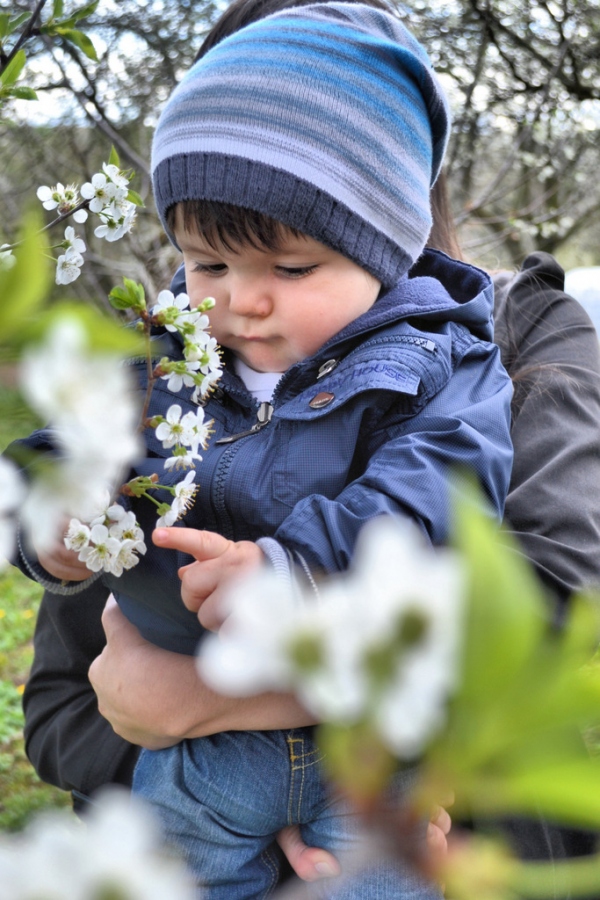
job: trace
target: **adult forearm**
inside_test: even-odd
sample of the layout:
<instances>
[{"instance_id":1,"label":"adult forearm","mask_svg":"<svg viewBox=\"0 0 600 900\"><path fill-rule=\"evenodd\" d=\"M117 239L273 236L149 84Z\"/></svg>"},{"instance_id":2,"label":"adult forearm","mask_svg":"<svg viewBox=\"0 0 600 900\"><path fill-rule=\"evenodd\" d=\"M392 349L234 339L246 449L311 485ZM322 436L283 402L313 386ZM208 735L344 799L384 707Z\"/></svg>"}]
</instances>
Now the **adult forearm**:
<instances>
[{"instance_id":1,"label":"adult forearm","mask_svg":"<svg viewBox=\"0 0 600 900\"><path fill-rule=\"evenodd\" d=\"M145 641L123 615L112 600L102 616L107 640L106 647L90 666L89 677L97 695L99 711L108 719L116 733L132 743L153 749L169 746L186 738L199 737L227 730L266 730L276 728L298 727L314 723L312 718L291 695L272 693L242 699L223 696L212 691L200 678L193 657L167 651Z\"/></svg>"}]
</instances>

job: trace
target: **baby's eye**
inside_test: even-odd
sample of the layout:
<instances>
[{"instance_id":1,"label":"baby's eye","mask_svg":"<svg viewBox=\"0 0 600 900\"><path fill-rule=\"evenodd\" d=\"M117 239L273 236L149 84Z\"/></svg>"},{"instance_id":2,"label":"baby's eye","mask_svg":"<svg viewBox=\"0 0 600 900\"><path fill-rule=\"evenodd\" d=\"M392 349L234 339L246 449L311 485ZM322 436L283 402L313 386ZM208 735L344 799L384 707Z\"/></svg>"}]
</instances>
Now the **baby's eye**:
<instances>
[{"instance_id":1,"label":"baby's eye","mask_svg":"<svg viewBox=\"0 0 600 900\"><path fill-rule=\"evenodd\" d=\"M317 264L307 266L297 267L276 266L276 271L280 274L287 278L296 279L301 278L311 273L317 269Z\"/></svg>"},{"instance_id":2,"label":"baby's eye","mask_svg":"<svg viewBox=\"0 0 600 900\"><path fill-rule=\"evenodd\" d=\"M211 276L218 276L225 273L228 267L224 264L210 264L194 263L193 272L202 273Z\"/></svg>"}]
</instances>

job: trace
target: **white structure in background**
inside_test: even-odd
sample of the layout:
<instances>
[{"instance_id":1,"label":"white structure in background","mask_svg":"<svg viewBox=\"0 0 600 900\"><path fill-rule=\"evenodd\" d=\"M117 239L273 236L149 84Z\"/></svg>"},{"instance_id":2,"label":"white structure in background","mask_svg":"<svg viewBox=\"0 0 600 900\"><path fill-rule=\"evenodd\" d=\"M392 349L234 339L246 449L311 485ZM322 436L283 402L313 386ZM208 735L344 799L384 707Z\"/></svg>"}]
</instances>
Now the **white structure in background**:
<instances>
[{"instance_id":1,"label":"white structure in background","mask_svg":"<svg viewBox=\"0 0 600 900\"><path fill-rule=\"evenodd\" d=\"M588 313L600 336L600 266L574 268L565 273L565 291L578 300Z\"/></svg>"}]
</instances>

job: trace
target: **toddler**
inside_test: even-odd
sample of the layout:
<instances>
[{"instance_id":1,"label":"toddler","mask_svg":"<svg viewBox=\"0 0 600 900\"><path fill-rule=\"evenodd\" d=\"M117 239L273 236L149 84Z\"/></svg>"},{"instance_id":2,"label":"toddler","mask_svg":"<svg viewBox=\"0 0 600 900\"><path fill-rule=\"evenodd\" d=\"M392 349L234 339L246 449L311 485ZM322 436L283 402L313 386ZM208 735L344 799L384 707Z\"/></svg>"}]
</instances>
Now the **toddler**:
<instances>
[{"instance_id":1,"label":"toddler","mask_svg":"<svg viewBox=\"0 0 600 900\"><path fill-rule=\"evenodd\" d=\"M501 517L512 461L509 427L511 388L492 337L493 288L484 272L425 247L431 223L429 193L441 167L449 130L448 104L422 47L394 16L368 6L332 2L287 10L255 23L225 39L194 65L167 103L155 132L152 166L156 204L168 236L183 253L185 285L193 307L212 295L211 330L224 350L224 377L204 405L215 430L198 472L200 490L180 532L157 532L154 548L120 579L103 575L125 614L147 639L167 649L192 655L207 628L219 628L222 587L231 576L266 563L285 578L303 577L316 587L315 575L347 569L362 525L381 514L411 518L434 545L448 536L448 475L453 466L475 471L492 507ZM142 750L133 789L156 805L169 839L180 847L210 900L268 897L280 877L272 839L282 826L299 822L305 842L337 852L353 842L354 819L323 781L310 727L287 730L218 733L157 751ZM433 897L435 889L382 867L371 882L343 889L346 900ZM162 381L154 386L150 415L164 414L175 399L185 411L193 407L188 388L175 398ZM167 452L150 432L147 457L133 474L151 473ZM151 504L130 500L145 533L152 531ZM44 560L46 574L31 560L27 566L49 585L52 563ZM177 335L166 334L173 355L182 355Z\"/></svg>"}]
</instances>

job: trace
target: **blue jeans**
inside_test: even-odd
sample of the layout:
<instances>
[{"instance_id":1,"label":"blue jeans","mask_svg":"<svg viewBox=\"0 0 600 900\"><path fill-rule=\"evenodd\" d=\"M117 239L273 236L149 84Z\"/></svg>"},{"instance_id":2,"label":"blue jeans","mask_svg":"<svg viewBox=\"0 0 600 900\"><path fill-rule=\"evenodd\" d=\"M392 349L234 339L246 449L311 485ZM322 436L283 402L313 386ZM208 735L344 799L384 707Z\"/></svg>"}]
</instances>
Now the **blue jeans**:
<instances>
[{"instance_id":1,"label":"blue jeans","mask_svg":"<svg viewBox=\"0 0 600 900\"><path fill-rule=\"evenodd\" d=\"M162 751L142 751L134 774L133 791L153 804L161 820L167 841L180 851L203 889L201 896L207 900L259 900L272 896L280 879L281 852L274 842L275 835L285 825L298 824L305 843L339 854L357 847L359 824L346 803L334 794L321 775L319 752L309 727L285 731L251 732L227 732L200 739L188 740ZM417 879L414 874L384 865L336 888L332 881L321 896L338 900L440 900L437 890Z\"/></svg>"}]
</instances>

